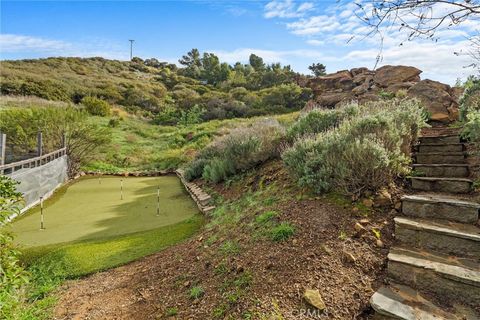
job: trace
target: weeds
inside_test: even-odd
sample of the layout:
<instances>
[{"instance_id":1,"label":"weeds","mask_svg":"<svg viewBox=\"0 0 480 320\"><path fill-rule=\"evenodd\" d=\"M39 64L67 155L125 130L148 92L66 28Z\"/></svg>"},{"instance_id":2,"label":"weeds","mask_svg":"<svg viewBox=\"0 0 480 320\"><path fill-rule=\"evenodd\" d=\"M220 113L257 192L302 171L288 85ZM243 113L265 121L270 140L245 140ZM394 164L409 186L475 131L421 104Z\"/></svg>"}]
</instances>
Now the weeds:
<instances>
[{"instance_id":1,"label":"weeds","mask_svg":"<svg viewBox=\"0 0 480 320\"><path fill-rule=\"evenodd\" d=\"M199 286L195 286L191 288L189 292L189 297L193 300L198 299L204 296L205 292L203 288L204 287Z\"/></svg>"},{"instance_id":2,"label":"weeds","mask_svg":"<svg viewBox=\"0 0 480 320\"><path fill-rule=\"evenodd\" d=\"M177 315L178 313L178 309L175 307L169 307L171 308L167 308L166 312L166 316L168 317Z\"/></svg>"},{"instance_id":3,"label":"weeds","mask_svg":"<svg viewBox=\"0 0 480 320\"><path fill-rule=\"evenodd\" d=\"M273 227L270 231L270 237L273 241L280 242L286 240L290 237L295 233L295 229L294 228L290 223L286 222L283 222L277 226Z\"/></svg>"},{"instance_id":4,"label":"weeds","mask_svg":"<svg viewBox=\"0 0 480 320\"><path fill-rule=\"evenodd\" d=\"M230 240L226 240L220 247L220 252L224 255L236 255L240 252L240 248L239 244L235 241Z\"/></svg>"},{"instance_id":5,"label":"weeds","mask_svg":"<svg viewBox=\"0 0 480 320\"><path fill-rule=\"evenodd\" d=\"M255 220L257 224L264 224L270 222L276 217L278 216L278 212L274 211L268 211L266 212L265 212L256 217Z\"/></svg>"}]
</instances>

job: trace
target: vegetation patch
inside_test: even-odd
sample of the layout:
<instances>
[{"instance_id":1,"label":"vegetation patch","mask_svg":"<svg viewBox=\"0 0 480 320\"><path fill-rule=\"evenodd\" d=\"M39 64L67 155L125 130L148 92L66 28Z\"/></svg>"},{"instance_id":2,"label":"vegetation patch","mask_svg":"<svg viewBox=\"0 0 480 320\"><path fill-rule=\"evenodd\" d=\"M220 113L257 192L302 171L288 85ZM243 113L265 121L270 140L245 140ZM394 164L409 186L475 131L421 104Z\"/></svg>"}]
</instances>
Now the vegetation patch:
<instances>
[{"instance_id":1,"label":"vegetation patch","mask_svg":"<svg viewBox=\"0 0 480 320\"><path fill-rule=\"evenodd\" d=\"M421 106L416 100L390 100L358 107L359 113L356 117L344 120L339 126L326 131L315 136L296 140L294 144L286 149L282 155L285 164L297 178L301 186L309 187L318 192L338 191L347 194L360 194L367 190L375 191L393 181L396 176L408 173L410 169L410 147L420 130L425 124L426 118Z\"/></svg>"},{"instance_id":2,"label":"vegetation patch","mask_svg":"<svg viewBox=\"0 0 480 320\"><path fill-rule=\"evenodd\" d=\"M270 229L270 236L273 241L280 242L286 240L294 234L295 230L293 226L289 223L287 222L283 222L278 225Z\"/></svg>"},{"instance_id":3,"label":"vegetation patch","mask_svg":"<svg viewBox=\"0 0 480 320\"><path fill-rule=\"evenodd\" d=\"M199 154L186 168L185 173L185 177L189 180L201 177L208 181L216 183L223 181L237 173L244 171L275 157L279 156L279 145L284 135L284 129L276 120L267 120L254 123L247 127L243 127L232 130L229 134L216 139L204 149Z\"/></svg>"}]
</instances>

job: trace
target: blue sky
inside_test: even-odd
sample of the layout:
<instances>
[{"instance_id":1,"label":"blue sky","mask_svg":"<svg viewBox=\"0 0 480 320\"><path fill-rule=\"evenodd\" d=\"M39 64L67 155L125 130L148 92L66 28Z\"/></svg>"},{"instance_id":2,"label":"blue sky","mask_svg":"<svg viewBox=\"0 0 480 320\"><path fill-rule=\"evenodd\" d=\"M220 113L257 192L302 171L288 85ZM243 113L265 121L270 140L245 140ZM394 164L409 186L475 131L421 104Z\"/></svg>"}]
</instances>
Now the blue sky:
<instances>
[{"instance_id":1,"label":"blue sky","mask_svg":"<svg viewBox=\"0 0 480 320\"><path fill-rule=\"evenodd\" d=\"M295 70L308 74L308 65L314 62L323 62L329 72L361 66L373 67L380 49L379 38L363 38L361 33L366 31L365 26L354 16L355 6L352 1L303 1L285 0L263 1L219 1L71 1L67 2L53 1L1 1L0 58L5 59L17 59L56 56L102 56L108 58L127 60L129 55L129 39L135 39L134 54L143 58L154 57L165 61L176 62L180 56L194 47L202 51L214 52L224 61L232 63L239 61L245 62L251 52L261 55L268 62L279 62L292 65ZM465 38L477 25L467 23L465 27L449 30L442 30L440 43L419 39L400 46L402 34L390 30L385 37L381 64L409 64L424 70L423 77L453 83L457 77L464 78L474 71L464 68L469 62L466 56L457 57L453 53L467 46ZM357 37L347 44L352 35Z\"/></svg>"}]
</instances>

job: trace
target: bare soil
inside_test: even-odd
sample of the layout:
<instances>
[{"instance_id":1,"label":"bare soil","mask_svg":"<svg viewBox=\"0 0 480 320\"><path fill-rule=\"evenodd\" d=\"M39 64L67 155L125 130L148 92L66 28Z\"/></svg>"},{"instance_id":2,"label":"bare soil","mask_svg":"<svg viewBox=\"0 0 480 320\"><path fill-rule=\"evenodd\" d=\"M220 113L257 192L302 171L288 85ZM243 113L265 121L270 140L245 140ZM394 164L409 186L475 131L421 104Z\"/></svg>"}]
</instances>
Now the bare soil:
<instances>
[{"instance_id":1,"label":"bare soil","mask_svg":"<svg viewBox=\"0 0 480 320\"><path fill-rule=\"evenodd\" d=\"M282 242L275 242L252 232L252 218L262 209L251 207L252 215L247 215L234 225L221 232L222 226L206 227L192 239L124 266L89 276L83 279L68 281L57 293L60 298L55 311L55 319L368 319L372 313L369 303L370 296L384 282L387 250L392 241L394 211L388 209L373 211L366 216L354 206L337 201L329 197L299 196L293 192L290 198L274 203L271 208L281 213L279 219L295 225L295 235ZM248 176L229 187L223 186L215 187L215 191L227 201L239 198L248 190L260 189L274 181L286 190L293 183L277 162L261 167L256 174ZM319 290L327 308L322 312L309 308L301 298L306 288ZM239 245L238 253L227 255L220 250L222 243L233 238ZM190 297L189 292L195 286L202 286L204 295L196 299ZM366 228L357 233L354 226L358 221ZM379 231L383 245L375 238L372 228Z\"/></svg>"}]
</instances>

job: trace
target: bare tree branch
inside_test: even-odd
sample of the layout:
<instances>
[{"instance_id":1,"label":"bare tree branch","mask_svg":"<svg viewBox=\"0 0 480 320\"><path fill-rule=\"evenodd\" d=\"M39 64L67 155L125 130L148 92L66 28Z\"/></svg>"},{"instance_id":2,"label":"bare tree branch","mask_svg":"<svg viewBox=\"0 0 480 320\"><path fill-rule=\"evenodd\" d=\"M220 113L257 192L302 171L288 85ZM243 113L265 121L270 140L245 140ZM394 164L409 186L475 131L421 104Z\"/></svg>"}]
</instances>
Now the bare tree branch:
<instances>
[{"instance_id":1,"label":"bare tree branch","mask_svg":"<svg viewBox=\"0 0 480 320\"><path fill-rule=\"evenodd\" d=\"M480 0L466 0L462 1L454 0L368 0L356 3L360 10L357 16L368 25L371 29L370 35L381 33L383 28L399 27L400 30L408 30L408 40L418 37L434 38L435 33L441 27L451 27L462 23L468 20L478 20L480 24Z\"/></svg>"}]
</instances>

